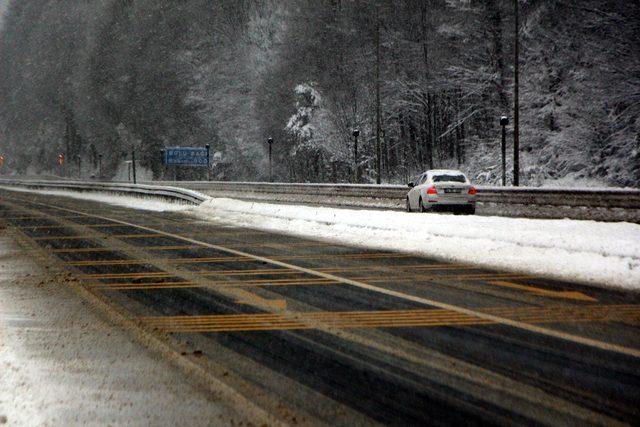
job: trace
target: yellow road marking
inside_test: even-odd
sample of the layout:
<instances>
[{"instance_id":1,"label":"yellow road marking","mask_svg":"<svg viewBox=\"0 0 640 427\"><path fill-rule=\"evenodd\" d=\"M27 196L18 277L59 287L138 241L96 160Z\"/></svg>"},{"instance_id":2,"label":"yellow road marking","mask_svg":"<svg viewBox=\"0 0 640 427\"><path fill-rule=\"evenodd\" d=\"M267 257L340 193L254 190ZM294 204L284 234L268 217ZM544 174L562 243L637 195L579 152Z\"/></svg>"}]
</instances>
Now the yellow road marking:
<instances>
[{"instance_id":1,"label":"yellow road marking","mask_svg":"<svg viewBox=\"0 0 640 427\"><path fill-rule=\"evenodd\" d=\"M580 292L574 291L556 291L539 288L531 286L523 285L507 281L488 281L487 283L497 286L521 290L535 294L540 296L556 298L570 299L582 301L588 301L593 302L598 300Z\"/></svg>"},{"instance_id":2,"label":"yellow road marking","mask_svg":"<svg viewBox=\"0 0 640 427\"><path fill-rule=\"evenodd\" d=\"M334 328L425 327L486 325L498 323L490 320L446 309L419 309L415 310L330 312L293 312L285 314L271 313L191 316L147 317L140 318L146 325L168 332L213 332L310 329L318 322ZM486 314L493 313L503 316L509 316L513 319L536 323L568 323L598 321L640 321L640 306L615 305L607 306L557 307L549 308L532 307L514 308L496 308L482 310Z\"/></svg>"},{"instance_id":3,"label":"yellow road marking","mask_svg":"<svg viewBox=\"0 0 640 427\"><path fill-rule=\"evenodd\" d=\"M143 260L137 259L96 260L67 261L63 264L76 266L89 265L137 265L160 262L164 263L177 264L208 263L247 261L256 261L252 258L248 257L232 257L224 256L222 257L204 257L182 258L163 258ZM318 259L332 258L365 259L392 258L400 257L395 254L391 255L381 254L319 254L315 255L295 255L274 257L273 259L279 260L302 259ZM435 265L431 264L419 266L422 268L459 269L459 266L448 264ZM330 268L328 269L319 269L317 270L343 271L343 268ZM401 267L408 268L413 266L403 266ZM365 267L358 267L362 269Z\"/></svg>"},{"instance_id":4,"label":"yellow road marking","mask_svg":"<svg viewBox=\"0 0 640 427\"><path fill-rule=\"evenodd\" d=\"M242 276L263 275L300 274L300 272L283 269L266 269L262 270L211 270L189 271L184 272L201 276ZM96 273L79 275L79 277L84 278L98 279L137 278L158 277L156 278L167 277L174 277L177 275L172 272L159 271L157 272L144 272L122 273Z\"/></svg>"},{"instance_id":5,"label":"yellow road marking","mask_svg":"<svg viewBox=\"0 0 640 427\"><path fill-rule=\"evenodd\" d=\"M236 301L237 303L242 304L247 304L254 305L260 307L282 310L286 309L287 304L285 299L267 299L260 297L260 296L242 289L236 289L234 292L238 299Z\"/></svg>"},{"instance_id":6,"label":"yellow road marking","mask_svg":"<svg viewBox=\"0 0 640 427\"><path fill-rule=\"evenodd\" d=\"M0 217L0 219L7 220L42 220L47 218L44 216L21 216L19 217ZM86 218L86 215L72 215L70 216L59 216L58 218L64 219L71 218Z\"/></svg>"},{"instance_id":7,"label":"yellow road marking","mask_svg":"<svg viewBox=\"0 0 640 427\"><path fill-rule=\"evenodd\" d=\"M479 276L449 275L426 275L415 274L408 276L363 276L351 278L325 277L339 283L344 283L345 280L366 280L372 282L400 283L413 282L424 280L437 281L458 280L458 281L499 278L514 279L524 279L531 278L531 276L521 275L503 275L499 274ZM184 271L187 273L202 276L261 276L314 274L294 269L266 269L205 270ZM102 273L81 274L79 277L87 279L128 279L176 277L176 273L161 271L153 272ZM327 273L321 273L331 276Z\"/></svg>"},{"instance_id":8,"label":"yellow road marking","mask_svg":"<svg viewBox=\"0 0 640 427\"><path fill-rule=\"evenodd\" d=\"M92 289L107 290L122 290L145 289L179 288L186 287L206 287L210 286L219 287L260 286L279 286L302 285L316 285L337 284L338 282L332 280L319 278L310 278L304 279L300 278L298 279L266 279L239 281L209 281L204 285L199 283L186 281L153 282L131 283L124 283L120 282L110 283L96 283L89 285Z\"/></svg>"},{"instance_id":9,"label":"yellow road marking","mask_svg":"<svg viewBox=\"0 0 640 427\"><path fill-rule=\"evenodd\" d=\"M157 233L141 234L107 234L85 235L63 236L53 236L33 237L32 239L37 241L60 240L83 240L113 238L124 239L160 237L167 237L161 234Z\"/></svg>"},{"instance_id":10,"label":"yellow road marking","mask_svg":"<svg viewBox=\"0 0 640 427\"><path fill-rule=\"evenodd\" d=\"M394 290L384 288L348 278L341 277L272 259L262 256L256 255L219 245L213 244L155 229L141 225L106 217L102 215L96 215L86 214L107 221L113 221L132 226L137 228L194 244L199 244L219 251L223 251L238 256L248 256L260 261L285 268L298 270L303 273L334 280L356 287L389 296L395 297L416 303L454 311L478 317L482 319L543 335L556 338L607 351L613 351L633 357L640 358L640 350L585 337L565 332L538 326L455 305ZM42 203L37 203L38 205L51 207L60 211L79 214L84 212Z\"/></svg>"},{"instance_id":11,"label":"yellow road marking","mask_svg":"<svg viewBox=\"0 0 640 427\"><path fill-rule=\"evenodd\" d=\"M290 246L335 246L324 243L316 245L312 242L308 244L299 244L295 243L287 244L275 243L257 244L231 244L225 245L232 247L273 247L278 246L284 248L290 248ZM203 249L208 249L204 246L200 245L168 245L144 246L145 250L153 251L158 250L158 251L167 250L167 251L176 250ZM62 253L68 252L71 253L76 251L81 252L102 252L113 251L113 249L102 247L91 247L89 248L72 248L50 249L51 252ZM464 267L464 265L459 265L460 267ZM468 268L473 268L472 266L468 266ZM339 257L339 255L335 255L335 257Z\"/></svg>"},{"instance_id":12,"label":"yellow road marking","mask_svg":"<svg viewBox=\"0 0 640 427\"><path fill-rule=\"evenodd\" d=\"M22 225L15 228L27 230L46 229L62 229L71 228L71 226L63 225ZM86 227L106 228L111 227L129 227L121 224L105 223L107 224L76 224L78 225Z\"/></svg>"},{"instance_id":13,"label":"yellow road marking","mask_svg":"<svg viewBox=\"0 0 640 427\"><path fill-rule=\"evenodd\" d=\"M31 238L38 241L45 240L71 240L82 239L105 238L128 239L143 238L166 237L171 237L181 239L187 239L191 236L203 236L203 235L216 237L217 235L222 237L232 235L238 235L238 233L218 233L214 232L208 233L197 232L176 234L169 235L162 232L157 233L150 233L146 234L142 233L138 234L111 234L89 235L65 236L53 236L33 237ZM122 221L123 225L136 228L136 226ZM94 215L90 215L92 216L107 220L118 221L118 220L105 218ZM262 232L252 232L246 234L262 234Z\"/></svg>"},{"instance_id":14,"label":"yellow road marking","mask_svg":"<svg viewBox=\"0 0 640 427\"><path fill-rule=\"evenodd\" d=\"M50 252L57 253L69 253L100 252L114 252L114 250L106 247L90 247L86 248L71 248L49 249ZM191 249L204 248L199 245L171 245L164 246L145 246L144 249L147 250L187 250Z\"/></svg>"}]
</instances>

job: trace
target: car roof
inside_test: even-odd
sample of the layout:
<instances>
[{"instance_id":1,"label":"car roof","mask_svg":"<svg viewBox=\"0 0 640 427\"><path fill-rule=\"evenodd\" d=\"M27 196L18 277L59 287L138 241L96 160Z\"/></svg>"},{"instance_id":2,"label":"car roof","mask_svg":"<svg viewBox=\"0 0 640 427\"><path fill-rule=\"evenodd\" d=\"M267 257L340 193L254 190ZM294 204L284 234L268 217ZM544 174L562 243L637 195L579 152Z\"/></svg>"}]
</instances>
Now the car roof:
<instances>
[{"instance_id":1,"label":"car roof","mask_svg":"<svg viewBox=\"0 0 640 427\"><path fill-rule=\"evenodd\" d=\"M442 175L451 174L466 175L462 172L458 170L438 169L432 169L424 172L433 175L444 174Z\"/></svg>"}]
</instances>

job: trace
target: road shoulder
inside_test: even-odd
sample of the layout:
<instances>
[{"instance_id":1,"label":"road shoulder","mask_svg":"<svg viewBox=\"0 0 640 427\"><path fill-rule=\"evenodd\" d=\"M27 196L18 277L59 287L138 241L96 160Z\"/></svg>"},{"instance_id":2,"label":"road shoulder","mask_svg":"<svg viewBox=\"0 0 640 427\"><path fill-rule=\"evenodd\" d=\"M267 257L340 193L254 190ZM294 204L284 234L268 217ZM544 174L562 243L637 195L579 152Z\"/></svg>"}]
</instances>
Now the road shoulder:
<instances>
[{"instance_id":1,"label":"road shoulder","mask_svg":"<svg viewBox=\"0 0 640 427\"><path fill-rule=\"evenodd\" d=\"M142 346L121 328L105 320L84 300L64 285L64 277L50 272L34 259L38 256L18 244L5 229L0 234L0 385L0 423L11 425L74 425L83 424L106 425L226 425L247 423L246 419L227 403L202 388L192 385L186 377L170 363Z\"/></svg>"}]
</instances>

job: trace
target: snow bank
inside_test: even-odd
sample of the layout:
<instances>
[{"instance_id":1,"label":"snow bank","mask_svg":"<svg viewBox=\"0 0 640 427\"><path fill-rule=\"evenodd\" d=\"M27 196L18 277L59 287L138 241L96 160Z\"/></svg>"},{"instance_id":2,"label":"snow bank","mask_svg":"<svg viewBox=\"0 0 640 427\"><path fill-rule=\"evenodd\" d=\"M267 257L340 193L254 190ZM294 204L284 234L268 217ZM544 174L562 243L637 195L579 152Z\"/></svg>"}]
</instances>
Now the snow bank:
<instances>
[{"instance_id":1,"label":"snow bank","mask_svg":"<svg viewBox=\"0 0 640 427\"><path fill-rule=\"evenodd\" d=\"M83 192L79 192L66 190L36 190L11 186L0 186L1 189L12 191L27 193L33 193L73 198L77 199L88 200L131 208L152 211L179 211L188 210L192 205L184 203L167 201L152 197L132 196L124 196L113 194Z\"/></svg>"},{"instance_id":2,"label":"snow bank","mask_svg":"<svg viewBox=\"0 0 640 427\"><path fill-rule=\"evenodd\" d=\"M551 220L474 216L463 216L313 207L247 202L232 199L214 198L193 209L197 216L214 221L369 248L407 252L448 261L473 264L481 266L609 287L640 289L640 226L635 224L569 220Z\"/></svg>"}]
</instances>

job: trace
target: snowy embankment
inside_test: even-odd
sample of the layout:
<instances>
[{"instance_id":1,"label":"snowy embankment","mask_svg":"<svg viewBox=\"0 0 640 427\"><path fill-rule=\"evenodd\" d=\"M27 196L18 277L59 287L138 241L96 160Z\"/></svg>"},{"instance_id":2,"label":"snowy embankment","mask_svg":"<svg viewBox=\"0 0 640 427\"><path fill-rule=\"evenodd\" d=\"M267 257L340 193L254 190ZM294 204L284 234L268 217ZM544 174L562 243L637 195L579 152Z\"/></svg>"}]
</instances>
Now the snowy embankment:
<instances>
[{"instance_id":1,"label":"snowy embankment","mask_svg":"<svg viewBox=\"0 0 640 427\"><path fill-rule=\"evenodd\" d=\"M368 248L407 252L448 261L473 264L481 266L603 286L640 290L640 225L629 223L613 223L573 220L545 220L481 216L459 216L440 214L427 214L372 210L316 207L251 202L222 198L213 198L196 207L134 197L58 191L21 190L27 192L66 196L140 209L182 211L211 221L235 226L259 229Z\"/></svg>"},{"instance_id":2,"label":"snowy embankment","mask_svg":"<svg viewBox=\"0 0 640 427\"><path fill-rule=\"evenodd\" d=\"M213 221L336 242L369 248L407 252L454 262L467 263L481 266L609 287L640 289L640 225L628 223L611 223L570 220L542 220L515 218L426 214L371 210L342 209L248 202L231 199L214 198L193 209L196 215Z\"/></svg>"}]
</instances>

